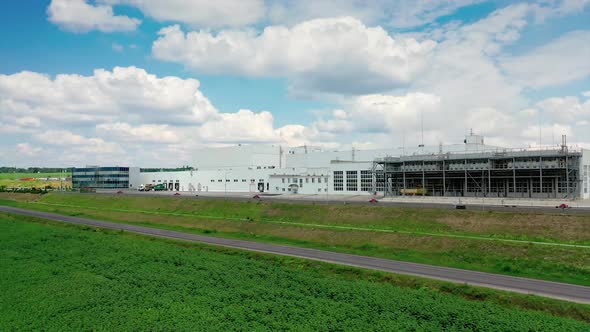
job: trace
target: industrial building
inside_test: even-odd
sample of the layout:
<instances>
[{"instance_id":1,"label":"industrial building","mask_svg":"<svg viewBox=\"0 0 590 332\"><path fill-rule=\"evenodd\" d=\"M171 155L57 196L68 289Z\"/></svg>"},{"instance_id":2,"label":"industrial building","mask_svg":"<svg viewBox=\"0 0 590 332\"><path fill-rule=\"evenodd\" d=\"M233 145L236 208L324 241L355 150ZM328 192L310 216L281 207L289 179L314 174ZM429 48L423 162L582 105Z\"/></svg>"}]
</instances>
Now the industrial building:
<instances>
[{"instance_id":1,"label":"industrial building","mask_svg":"<svg viewBox=\"0 0 590 332\"><path fill-rule=\"evenodd\" d=\"M73 169L73 188L138 188L142 185L153 185L164 184L168 190L186 192L243 192L281 194L330 195L363 195L376 194L388 196L486 197L552 199L589 199L590 150L570 150L564 142L561 146L538 149L509 149L485 145L482 136L469 134L462 145L439 146L436 152L422 148L409 152L405 149L330 151L317 148L303 147L285 149L279 146L240 145L229 147L204 149L196 152L194 166L189 169L150 169L134 167L90 167Z\"/></svg>"}]
</instances>

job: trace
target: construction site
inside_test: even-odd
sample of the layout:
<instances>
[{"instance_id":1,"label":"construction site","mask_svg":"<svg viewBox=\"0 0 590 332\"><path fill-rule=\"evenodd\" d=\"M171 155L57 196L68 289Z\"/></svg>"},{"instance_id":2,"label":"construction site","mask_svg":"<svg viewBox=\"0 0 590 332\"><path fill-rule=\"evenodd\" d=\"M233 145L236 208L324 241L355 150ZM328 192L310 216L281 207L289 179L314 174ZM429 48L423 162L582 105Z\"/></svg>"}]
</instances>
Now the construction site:
<instances>
[{"instance_id":1,"label":"construction site","mask_svg":"<svg viewBox=\"0 0 590 332\"><path fill-rule=\"evenodd\" d=\"M180 192L213 193L262 193L276 195L329 195L403 197L411 196L539 199L561 199L574 200L590 198L589 187L590 151L568 146L564 135L561 145L557 145L518 149L485 145L483 136L470 133L461 144L433 147L421 146L417 149L344 150L333 151L307 146L284 149L280 146L244 145L199 150L194 152L194 164L190 167L175 169L124 167L107 167L91 166L83 168L72 168L74 189L92 188L115 189L160 190Z\"/></svg>"},{"instance_id":2,"label":"construction site","mask_svg":"<svg viewBox=\"0 0 590 332\"><path fill-rule=\"evenodd\" d=\"M587 151L570 151L563 136L563 144L557 148L553 147L527 150L521 149L466 150L465 152L453 152L379 158L374 161L373 171L375 175L375 191L383 192L385 196L420 196L518 198L571 199L588 198L588 170L590 162ZM471 135L466 138L466 146L484 147L482 136Z\"/></svg>"}]
</instances>

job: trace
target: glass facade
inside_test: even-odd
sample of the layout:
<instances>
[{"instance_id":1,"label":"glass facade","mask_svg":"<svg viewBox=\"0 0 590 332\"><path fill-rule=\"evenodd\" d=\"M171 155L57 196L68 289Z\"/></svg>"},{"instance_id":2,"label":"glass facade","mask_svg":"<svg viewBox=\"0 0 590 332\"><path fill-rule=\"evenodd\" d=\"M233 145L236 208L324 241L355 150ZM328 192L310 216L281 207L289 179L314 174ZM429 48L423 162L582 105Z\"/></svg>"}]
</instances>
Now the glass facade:
<instances>
[{"instance_id":1,"label":"glass facade","mask_svg":"<svg viewBox=\"0 0 590 332\"><path fill-rule=\"evenodd\" d=\"M87 188L95 188L114 189L129 188L129 167L88 167L86 168L73 168L72 173L72 183L74 189Z\"/></svg>"},{"instance_id":2,"label":"glass facade","mask_svg":"<svg viewBox=\"0 0 590 332\"><path fill-rule=\"evenodd\" d=\"M335 171L333 172L334 178L334 184L333 182L334 191L343 191L343 171Z\"/></svg>"},{"instance_id":3,"label":"glass facade","mask_svg":"<svg viewBox=\"0 0 590 332\"><path fill-rule=\"evenodd\" d=\"M357 177L358 175L358 171L346 171L346 190L349 191L357 191L358 189L358 181Z\"/></svg>"},{"instance_id":4,"label":"glass facade","mask_svg":"<svg viewBox=\"0 0 590 332\"><path fill-rule=\"evenodd\" d=\"M368 192L372 190L373 179L372 172L369 170L361 170L361 191Z\"/></svg>"}]
</instances>

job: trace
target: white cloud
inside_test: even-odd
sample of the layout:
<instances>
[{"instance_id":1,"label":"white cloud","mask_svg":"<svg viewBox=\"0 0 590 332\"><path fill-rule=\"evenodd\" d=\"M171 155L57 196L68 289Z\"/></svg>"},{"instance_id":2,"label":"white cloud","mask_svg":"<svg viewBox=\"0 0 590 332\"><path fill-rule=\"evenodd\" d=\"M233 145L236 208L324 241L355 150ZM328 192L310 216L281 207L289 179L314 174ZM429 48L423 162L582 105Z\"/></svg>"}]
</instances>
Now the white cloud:
<instances>
[{"instance_id":1,"label":"white cloud","mask_svg":"<svg viewBox=\"0 0 590 332\"><path fill-rule=\"evenodd\" d=\"M145 15L160 21L182 22L195 27L200 27L217 28L227 26L243 26L252 24L257 22L263 18L265 14L264 0L168 0L164 1L160 0L101 0L102 2L110 4L119 4L130 5L139 8Z\"/></svg>"},{"instance_id":2,"label":"white cloud","mask_svg":"<svg viewBox=\"0 0 590 332\"><path fill-rule=\"evenodd\" d=\"M369 24L381 24L401 28L414 27L434 22L439 17L450 14L461 7L479 2L482 0L452 0L430 1L392 0L303 0L293 1L271 0L219 0L215 1L203 0L99 0L99 2L111 5L128 5L138 8L145 15L164 22L181 22L194 27L218 28L223 27L242 27L265 21L275 24L293 25L311 19L344 16L352 16Z\"/></svg>"},{"instance_id":3,"label":"white cloud","mask_svg":"<svg viewBox=\"0 0 590 332\"><path fill-rule=\"evenodd\" d=\"M438 114L440 102L440 98L436 95L421 93L411 93L402 96L384 95L380 94L368 95L358 97L351 106L352 109L351 116L356 125L366 131L372 132L387 131L385 132L400 131L406 128L411 131L415 131L421 126L422 118L426 119L424 122L428 129L433 126L437 126L436 117L445 115Z\"/></svg>"},{"instance_id":4,"label":"white cloud","mask_svg":"<svg viewBox=\"0 0 590 332\"><path fill-rule=\"evenodd\" d=\"M241 109L236 113L220 113L216 119L204 123L198 130L199 136L206 141L211 142L224 142L228 143L247 142L273 142L277 140L273 126L273 117L271 113L267 112L254 113L253 111Z\"/></svg>"},{"instance_id":5,"label":"white cloud","mask_svg":"<svg viewBox=\"0 0 590 332\"><path fill-rule=\"evenodd\" d=\"M32 144L26 143L20 143L16 146L19 154L31 157L34 157L38 155L42 150L41 148L30 145Z\"/></svg>"},{"instance_id":6,"label":"white cloud","mask_svg":"<svg viewBox=\"0 0 590 332\"><path fill-rule=\"evenodd\" d=\"M49 21L61 27L62 29L74 32L81 33L97 30L104 32L127 31L134 31L141 22L141 20L124 16L114 15L112 7L105 5L91 5L85 0L52 0L47 9L48 17Z\"/></svg>"},{"instance_id":7,"label":"white cloud","mask_svg":"<svg viewBox=\"0 0 590 332\"><path fill-rule=\"evenodd\" d=\"M149 124L136 126L134 127L127 123L116 122L118 123L107 123L96 125L97 133L102 136L107 137L116 138L123 141L132 142L148 142L161 144L178 143L181 139L173 127L166 125L161 125Z\"/></svg>"},{"instance_id":8,"label":"white cloud","mask_svg":"<svg viewBox=\"0 0 590 332\"><path fill-rule=\"evenodd\" d=\"M537 107L543 110L543 115L546 119L548 121L561 124L571 124L580 121L590 121L590 95L582 94L589 99L582 101L577 97L573 96L559 97L547 98L537 103ZM588 133L589 139L590 137L590 133Z\"/></svg>"},{"instance_id":9,"label":"white cloud","mask_svg":"<svg viewBox=\"0 0 590 332\"><path fill-rule=\"evenodd\" d=\"M159 31L160 37L154 42L152 50L155 57L162 60L181 63L190 68L204 72L242 74L253 76L287 76L295 86L304 89L343 93L362 93L367 91L380 90L406 84L419 74L427 62L428 55L436 44L430 41L419 42L412 38L394 38L380 27L368 27L358 20L350 17L309 20L289 28L282 26L267 26L262 33L258 34L252 30L224 30L215 35L207 31L184 33L179 26L170 26Z\"/></svg>"},{"instance_id":10,"label":"white cloud","mask_svg":"<svg viewBox=\"0 0 590 332\"><path fill-rule=\"evenodd\" d=\"M121 153L122 151L121 147L116 143L106 141L100 138L88 138L71 132L67 130L49 130L40 132L34 135L34 139L41 143L51 145L68 148L73 147L75 151L85 151L85 153L109 154L114 153Z\"/></svg>"},{"instance_id":11,"label":"white cloud","mask_svg":"<svg viewBox=\"0 0 590 332\"><path fill-rule=\"evenodd\" d=\"M572 31L540 47L529 51L525 54L501 59L501 65L510 77L525 86L536 87L553 86L580 79L590 76L590 31Z\"/></svg>"},{"instance_id":12,"label":"white cloud","mask_svg":"<svg viewBox=\"0 0 590 332\"><path fill-rule=\"evenodd\" d=\"M52 122L82 123L111 122L116 120L154 122L165 124L177 123L192 124L202 122L218 112L199 90L199 81L192 79L183 79L176 77L158 77L136 67L116 67L111 71L97 68L91 76L61 74L53 78L39 73L29 72L22 72L11 75L0 75L0 115L0 119L7 114L18 116L32 116Z\"/></svg>"},{"instance_id":13,"label":"white cloud","mask_svg":"<svg viewBox=\"0 0 590 332\"><path fill-rule=\"evenodd\" d=\"M332 96L335 110L316 113L317 119L310 124L296 123L275 127L273 113L242 109L234 113L220 113L201 92L198 80L173 77L159 77L135 67L96 70L89 76L64 74L53 77L34 72L0 75L0 131L15 138L0 150L17 153L16 143L31 137L33 141L27 143L45 157L56 156L63 163L93 162L162 166L189 162L192 149L205 146L245 143L268 143L288 145L319 145L330 148L347 147L416 147L420 140L421 117L424 117L424 139L426 145L462 142L462 136L471 128L485 136L488 143L511 146L537 143L540 121L544 144L565 133L575 142L590 142L590 90L581 96L549 98L537 103L524 97L522 91L529 86L544 86L575 79L568 64L561 65L551 51L567 51L563 40L576 40L573 32L531 52L516 56L507 54L507 45L517 42L526 27L544 14L540 9L566 5L564 1L540 4L518 4L506 7L477 22L469 24L451 23L423 34L392 35L380 27L370 27L351 17L318 19L289 26L274 25L258 32L246 29L184 32L177 26L165 28L153 46L153 55L204 72L286 77L293 94L318 97ZM518 80L503 66L510 61L523 61L522 71L527 65L524 56L535 55L540 68L553 76L554 82L549 84L532 70ZM566 61L583 61L581 56Z\"/></svg>"}]
</instances>

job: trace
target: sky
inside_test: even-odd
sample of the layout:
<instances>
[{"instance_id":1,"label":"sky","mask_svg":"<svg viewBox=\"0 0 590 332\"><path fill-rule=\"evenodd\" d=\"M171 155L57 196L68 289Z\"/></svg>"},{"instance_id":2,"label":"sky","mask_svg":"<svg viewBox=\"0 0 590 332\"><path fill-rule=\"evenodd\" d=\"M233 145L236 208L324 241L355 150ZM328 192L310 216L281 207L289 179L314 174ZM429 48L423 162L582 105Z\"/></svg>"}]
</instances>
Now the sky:
<instances>
[{"instance_id":1,"label":"sky","mask_svg":"<svg viewBox=\"0 0 590 332\"><path fill-rule=\"evenodd\" d=\"M471 0L414 1L410 0L164 0L24 0L0 1L0 165L47 166L119 165L161 167L197 164L191 153L200 148L240 144L307 145L333 150L412 147L422 143L429 146L461 144L468 132L484 135L486 144L516 148L558 144L563 134L574 147L590 148L590 0L491 1Z\"/></svg>"}]
</instances>

